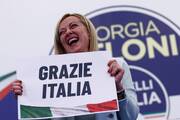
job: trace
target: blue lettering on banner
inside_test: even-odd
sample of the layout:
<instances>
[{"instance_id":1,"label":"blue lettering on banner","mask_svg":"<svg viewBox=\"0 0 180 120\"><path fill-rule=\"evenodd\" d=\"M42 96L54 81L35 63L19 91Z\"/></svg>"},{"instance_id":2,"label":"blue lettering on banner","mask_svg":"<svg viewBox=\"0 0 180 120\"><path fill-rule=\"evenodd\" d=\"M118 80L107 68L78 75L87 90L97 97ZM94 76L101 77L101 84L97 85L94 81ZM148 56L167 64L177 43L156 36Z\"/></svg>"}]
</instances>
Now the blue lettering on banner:
<instances>
[{"instance_id":1,"label":"blue lettering on banner","mask_svg":"<svg viewBox=\"0 0 180 120\"><path fill-rule=\"evenodd\" d=\"M123 56L129 64L137 67L140 66L144 69L149 71L157 76L158 80L149 75L145 72L140 72L133 69L132 71L134 83L138 96L138 103L140 107L141 114L148 116L147 120L153 116L163 117L168 120L168 114L170 109L168 102L168 96L180 94L180 88L177 82L179 77L180 59L180 31L179 27L170 20L164 16L154 11L139 7L133 6L120 6L112 6L98 9L86 14L86 15L92 22L95 26L96 32L97 33L99 49L112 51L112 55L115 57ZM171 84L168 83L171 81Z\"/></svg>"},{"instance_id":2,"label":"blue lettering on banner","mask_svg":"<svg viewBox=\"0 0 180 120\"><path fill-rule=\"evenodd\" d=\"M92 67L92 62L89 62L87 63L81 64L83 63L75 64L70 64L69 66L65 65L59 66L54 65L48 66L41 66L39 69L39 80L54 79L70 78L87 77L91 77L92 75L93 74L89 73L91 65ZM68 72L68 66L70 70Z\"/></svg>"},{"instance_id":3,"label":"blue lettering on banner","mask_svg":"<svg viewBox=\"0 0 180 120\"><path fill-rule=\"evenodd\" d=\"M140 106L141 110L140 110L142 114L143 114L146 119L147 115L149 119L150 118L149 115L153 116L153 117L157 116L161 116L161 118L167 119L169 115L169 109L170 105L169 104L169 100L167 92L164 86L159 78L149 71L143 68L142 68L135 66L130 66L133 80L134 80L134 86L137 92L138 98L138 105ZM153 113L156 115L151 115Z\"/></svg>"},{"instance_id":4,"label":"blue lettering on banner","mask_svg":"<svg viewBox=\"0 0 180 120\"><path fill-rule=\"evenodd\" d=\"M87 63L70 64L68 65L64 64L60 66L53 65L47 66L41 66L39 69L39 80L56 80L73 78L90 77L92 76L91 69L90 69L92 66L92 62L85 62ZM63 83L60 81L57 83L43 84L42 89L42 97L43 99L50 98L69 97L78 96L91 95L91 89L89 81L82 81L82 80L75 83L73 82ZM48 94L49 92L49 96ZM74 90L76 91L73 91Z\"/></svg>"}]
</instances>

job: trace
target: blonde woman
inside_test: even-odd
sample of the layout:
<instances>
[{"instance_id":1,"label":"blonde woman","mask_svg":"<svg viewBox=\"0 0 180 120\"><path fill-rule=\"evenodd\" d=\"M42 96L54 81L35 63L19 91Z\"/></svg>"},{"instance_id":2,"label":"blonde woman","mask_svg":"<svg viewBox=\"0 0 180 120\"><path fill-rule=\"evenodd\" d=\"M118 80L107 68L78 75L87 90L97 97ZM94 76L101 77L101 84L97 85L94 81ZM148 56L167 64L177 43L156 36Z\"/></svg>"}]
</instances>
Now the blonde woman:
<instances>
[{"instance_id":1,"label":"blonde woman","mask_svg":"<svg viewBox=\"0 0 180 120\"><path fill-rule=\"evenodd\" d=\"M55 37L54 42L54 48L55 54L63 54L74 53L83 52L96 51L98 50L97 46L97 42L95 30L93 24L85 17L79 14L75 13L76 14L66 14L61 18L56 27ZM65 118L54 119L57 120L136 120L136 119L138 115L139 109L137 105L137 101L136 94L134 89L130 72L129 68L126 62L121 58L118 61L114 59L110 60L107 64L109 66L108 70L107 70L110 75L114 77L116 85L117 91L118 100L119 100L120 111L116 112L108 113L101 113L93 115L80 116ZM15 94L20 95L22 94L22 85L20 81L16 81L13 85L13 90Z\"/></svg>"}]
</instances>

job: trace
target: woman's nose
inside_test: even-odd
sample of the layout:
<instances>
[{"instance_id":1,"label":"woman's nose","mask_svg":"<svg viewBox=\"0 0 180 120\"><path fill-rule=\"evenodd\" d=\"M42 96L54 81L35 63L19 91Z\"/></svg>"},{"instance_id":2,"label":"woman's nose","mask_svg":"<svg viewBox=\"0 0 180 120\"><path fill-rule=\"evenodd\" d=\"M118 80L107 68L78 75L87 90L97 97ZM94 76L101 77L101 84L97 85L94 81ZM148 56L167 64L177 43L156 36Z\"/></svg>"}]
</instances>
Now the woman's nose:
<instances>
[{"instance_id":1,"label":"woman's nose","mask_svg":"<svg viewBox=\"0 0 180 120\"><path fill-rule=\"evenodd\" d=\"M72 30L68 28L67 27L66 34L71 34L72 32Z\"/></svg>"}]
</instances>

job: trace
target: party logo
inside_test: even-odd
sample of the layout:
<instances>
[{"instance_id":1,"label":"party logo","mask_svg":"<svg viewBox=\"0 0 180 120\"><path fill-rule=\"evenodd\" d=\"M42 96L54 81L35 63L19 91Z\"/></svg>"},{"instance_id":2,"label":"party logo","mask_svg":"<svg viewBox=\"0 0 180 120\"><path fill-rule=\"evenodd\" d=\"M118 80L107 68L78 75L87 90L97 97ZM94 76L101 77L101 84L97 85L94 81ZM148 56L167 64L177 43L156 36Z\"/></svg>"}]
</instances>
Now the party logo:
<instances>
[{"instance_id":1,"label":"party logo","mask_svg":"<svg viewBox=\"0 0 180 120\"><path fill-rule=\"evenodd\" d=\"M180 87L176 84L179 77L178 70L180 66L180 58L179 54L180 50L180 30L178 26L172 21L166 17L152 10L140 7L134 6L127 6L112 6L98 9L93 11L86 14L86 18L87 17L91 20L95 27L97 35L99 49L112 51L113 57L124 57L125 59L131 67L132 74L135 88L137 92L138 98L138 103L140 107L140 111L146 120L152 118L159 119L168 119L170 109L169 102L169 96L178 95L180 94ZM169 88L175 88L173 90ZM171 84L168 83L171 81Z\"/></svg>"}]
</instances>

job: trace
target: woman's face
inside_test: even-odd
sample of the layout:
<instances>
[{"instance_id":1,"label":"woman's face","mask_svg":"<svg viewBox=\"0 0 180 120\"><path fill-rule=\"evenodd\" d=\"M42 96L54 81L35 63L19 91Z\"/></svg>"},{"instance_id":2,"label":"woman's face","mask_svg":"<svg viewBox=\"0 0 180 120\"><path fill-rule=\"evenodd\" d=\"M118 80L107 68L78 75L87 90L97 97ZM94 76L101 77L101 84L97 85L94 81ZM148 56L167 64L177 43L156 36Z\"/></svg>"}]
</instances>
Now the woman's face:
<instances>
[{"instance_id":1,"label":"woman's face","mask_svg":"<svg viewBox=\"0 0 180 120\"><path fill-rule=\"evenodd\" d=\"M87 52L89 49L89 35L86 28L83 24L78 17L72 16L70 16L66 18L60 23L59 29L60 41L64 48L67 53L83 52Z\"/></svg>"}]
</instances>

